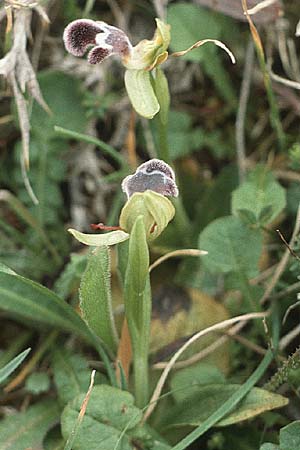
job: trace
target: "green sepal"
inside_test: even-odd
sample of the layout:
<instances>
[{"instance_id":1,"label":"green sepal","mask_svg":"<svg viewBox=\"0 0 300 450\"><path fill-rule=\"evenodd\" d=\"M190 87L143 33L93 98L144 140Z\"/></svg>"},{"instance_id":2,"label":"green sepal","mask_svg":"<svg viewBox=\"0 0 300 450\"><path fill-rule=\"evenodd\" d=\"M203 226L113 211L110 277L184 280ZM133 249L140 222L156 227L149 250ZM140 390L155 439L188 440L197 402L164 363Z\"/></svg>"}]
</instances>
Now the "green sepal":
<instances>
[{"instance_id":1,"label":"green sepal","mask_svg":"<svg viewBox=\"0 0 300 450\"><path fill-rule=\"evenodd\" d=\"M129 238L129 234L121 230L113 231L108 233L102 234L88 234L80 232L71 228L67 230L80 242L87 245L94 246L108 246L117 244L126 240Z\"/></svg>"},{"instance_id":2,"label":"green sepal","mask_svg":"<svg viewBox=\"0 0 300 450\"><path fill-rule=\"evenodd\" d=\"M146 230L146 235L148 240L152 240L158 237L175 215L175 208L169 199L153 191L148 190L142 193L136 193L132 195L121 211L120 220L120 225L122 229L126 230L126 232L130 233L138 216L143 216L144 225Z\"/></svg>"},{"instance_id":3,"label":"green sepal","mask_svg":"<svg viewBox=\"0 0 300 450\"><path fill-rule=\"evenodd\" d=\"M156 115L160 108L159 104L154 92L151 82L151 77L150 72L143 70L136 70L128 69L125 73L125 84L127 92L133 107L137 113L146 118L151 119Z\"/></svg>"}]
</instances>

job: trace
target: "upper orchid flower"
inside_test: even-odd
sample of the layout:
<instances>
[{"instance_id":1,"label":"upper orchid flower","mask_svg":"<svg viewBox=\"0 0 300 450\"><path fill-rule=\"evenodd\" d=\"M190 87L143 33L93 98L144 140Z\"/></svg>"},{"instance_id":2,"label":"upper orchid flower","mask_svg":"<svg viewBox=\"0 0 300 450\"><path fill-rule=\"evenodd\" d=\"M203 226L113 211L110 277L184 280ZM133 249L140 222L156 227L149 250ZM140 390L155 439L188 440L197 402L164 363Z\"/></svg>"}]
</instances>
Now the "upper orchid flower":
<instances>
[{"instance_id":1,"label":"upper orchid flower","mask_svg":"<svg viewBox=\"0 0 300 450\"><path fill-rule=\"evenodd\" d=\"M118 55L126 68L125 79L126 88L131 101L136 111L144 117L151 118L158 112L160 107L153 90L149 72L167 59L168 55L167 49L170 42L170 26L165 24L161 20L156 19L157 28L152 40L142 40L135 46L132 45L127 35L121 30L102 21L95 21L87 19L80 19L72 22L66 27L63 37L65 45L67 51L75 56L83 56L88 49L88 62L92 64L100 63L109 56L114 55Z\"/></svg>"},{"instance_id":2,"label":"upper orchid flower","mask_svg":"<svg viewBox=\"0 0 300 450\"><path fill-rule=\"evenodd\" d=\"M151 118L165 107L158 102L166 102L169 97L167 81L164 76L162 71L156 71L155 77L151 78L150 72L168 58L168 48L170 41L170 26L156 18L157 27L152 40L142 40L136 46L132 45L127 35L121 30L104 22L87 19L80 19L72 22L65 29L63 38L67 51L76 56L82 56L88 50L88 62L92 64L100 63L109 56L118 55L126 69L125 76L125 83L128 94L134 108L142 117ZM226 51L234 63L234 56L221 41L213 39L205 39L197 42L187 49L170 55L176 57L184 55L188 52L208 42L212 42Z\"/></svg>"}]
</instances>

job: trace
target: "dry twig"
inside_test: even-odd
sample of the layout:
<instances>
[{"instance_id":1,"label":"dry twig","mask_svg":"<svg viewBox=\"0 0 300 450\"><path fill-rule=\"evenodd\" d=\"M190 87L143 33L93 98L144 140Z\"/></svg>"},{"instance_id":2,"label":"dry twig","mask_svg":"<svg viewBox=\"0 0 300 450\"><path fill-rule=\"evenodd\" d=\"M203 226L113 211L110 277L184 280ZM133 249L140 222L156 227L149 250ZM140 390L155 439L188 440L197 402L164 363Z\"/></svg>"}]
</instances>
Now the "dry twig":
<instances>
[{"instance_id":1,"label":"dry twig","mask_svg":"<svg viewBox=\"0 0 300 450\"><path fill-rule=\"evenodd\" d=\"M0 61L0 74L6 78L12 89L16 102L21 131L23 152L23 170L23 175L26 187L33 201L37 204L37 200L29 186L29 181L26 175L26 171L29 167L29 156L30 126L28 108L24 94L26 89L36 101L48 112L50 112L48 107L43 98L38 84L34 70L30 61L26 50L28 38L31 36L30 31L30 27L32 15L32 10L36 10L42 19L43 23L49 22L46 14L38 3L27 0L20 1L6 0L6 10L9 27L13 19L13 43L10 50Z\"/></svg>"}]
</instances>

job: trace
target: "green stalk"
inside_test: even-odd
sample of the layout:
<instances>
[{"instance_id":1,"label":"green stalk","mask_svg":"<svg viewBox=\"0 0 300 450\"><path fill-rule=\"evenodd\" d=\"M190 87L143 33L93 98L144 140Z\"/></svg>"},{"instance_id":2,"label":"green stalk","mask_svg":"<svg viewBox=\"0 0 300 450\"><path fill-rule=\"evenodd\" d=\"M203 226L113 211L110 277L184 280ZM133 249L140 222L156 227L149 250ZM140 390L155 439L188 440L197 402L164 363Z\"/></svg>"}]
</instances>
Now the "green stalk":
<instances>
[{"instance_id":1,"label":"green stalk","mask_svg":"<svg viewBox=\"0 0 300 450\"><path fill-rule=\"evenodd\" d=\"M160 105L160 110L156 117L156 121L159 141L158 152L158 157L169 164L171 164L168 137L168 128L170 104L170 96L167 79L163 71L158 66L152 79L152 82L156 96ZM189 230L191 230L190 222L180 198L177 198L173 200L176 210L174 221L179 235L183 236L184 242L188 247L190 243Z\"/></svg>"},{"instance_id":2,"label":"green stalk","mask_svg":"<svg viewBox=\"0 0 300 450\"><path fill-rule=\"evenodd\" d=\"M130 334L133 353L134 385L136 404L139 407L144 407L147 403L149 396L148 363L149 343L151 319L151 294L149 272L149 252L143 216L139 216L136 220L131 232L129 242L128 261L125 275L124 290L125 313Z\"/></svg>"},{"instance_id":3,"label":"green stalk","mask_svg":"<svg viewBox=\"0 0 300 450\"><path fill-rule=\"evenodd\" d=\"M169 148L168 141L168 122L163 122L161 117L161 113L158 113L157 124L159 140L158 155L159 159L163 160L169 164L170 162Z\"/></svg>"}]
</instances>

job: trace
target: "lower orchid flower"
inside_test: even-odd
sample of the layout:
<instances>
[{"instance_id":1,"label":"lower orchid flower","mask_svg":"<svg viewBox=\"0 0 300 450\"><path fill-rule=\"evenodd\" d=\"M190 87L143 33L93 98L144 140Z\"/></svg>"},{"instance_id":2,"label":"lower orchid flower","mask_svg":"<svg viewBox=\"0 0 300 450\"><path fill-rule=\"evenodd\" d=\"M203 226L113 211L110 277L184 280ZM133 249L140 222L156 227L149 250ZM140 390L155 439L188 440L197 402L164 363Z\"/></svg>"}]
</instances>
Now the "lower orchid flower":
<instances>
[{"instance_id":1,"label":"lower orchid flower","mask_svg":"<svg viewBox=\"0 0 300 450\"><path fill-rule=\"evenodd\" d=\"M161 234L168 224L173 218L175 213L175 209L172 203L165 197L178 197L178 191L174 172L170 166L162 160L156 159L152 159L139 166L134 174L126 177L122 183L122 190L126 194L128 199L121 212L118 227L107 227L102 224L95 224L91 228L108 231L113 230L105 234L85 234L73 229L67 230L79 241L87 245L97 246L108 245L113 245L128 239L135 222L139 216L143 217L147 238L147 240L154 240Z\"/></svg>"}]
</instances>

